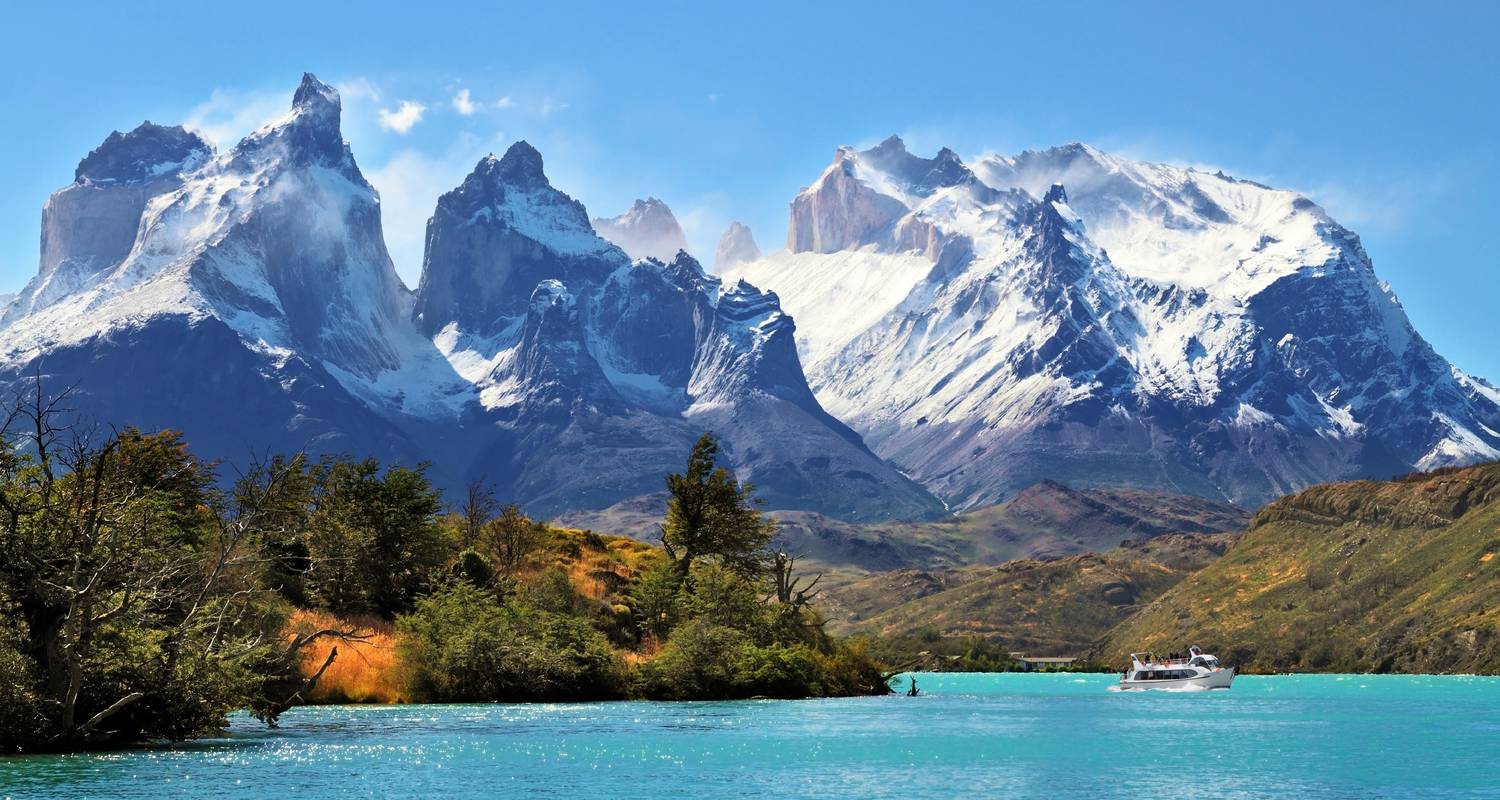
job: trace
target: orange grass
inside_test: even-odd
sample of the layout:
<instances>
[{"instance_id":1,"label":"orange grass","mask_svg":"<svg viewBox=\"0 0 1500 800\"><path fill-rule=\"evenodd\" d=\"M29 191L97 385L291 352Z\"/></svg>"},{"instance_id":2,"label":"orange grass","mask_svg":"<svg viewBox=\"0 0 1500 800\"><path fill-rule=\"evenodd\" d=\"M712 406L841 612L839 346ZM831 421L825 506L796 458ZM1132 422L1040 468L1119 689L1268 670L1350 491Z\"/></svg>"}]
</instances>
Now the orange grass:
<instances>
[{"instance_id":1,"label":"orange grass","mask_svg":"<svg viewBox=\"0 0 1500 800\"><path fill-rule=\"evenodd\" d=\"M326 628L343 628L351 626L369 638L362 641L343 641L330 637L319 639L305 649L304 669L309 675L319 668L335 646L338 650L338 655L315 686L309 699L315 703L364 703L385 704L409 702L410 698L404 694L401 667L397 657L394 627L391 623L376 619L343 620L325 611L299 610L292 615L289 625L292 630L304 632Z\"/></svg>"}]
</instances>

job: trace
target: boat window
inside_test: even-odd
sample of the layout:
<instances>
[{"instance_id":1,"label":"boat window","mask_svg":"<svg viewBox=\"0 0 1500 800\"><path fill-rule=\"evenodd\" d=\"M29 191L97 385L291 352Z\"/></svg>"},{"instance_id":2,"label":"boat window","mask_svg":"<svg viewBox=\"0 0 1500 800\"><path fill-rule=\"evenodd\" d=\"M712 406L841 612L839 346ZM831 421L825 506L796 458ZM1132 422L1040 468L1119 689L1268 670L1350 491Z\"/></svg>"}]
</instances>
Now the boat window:
<instances>
[{"instance_id":1,"label":"boat window","mask_svg":"<svg viewBox=\"0 0 1500 800\"><path fill-rule=\"evenodd\" d=\"M1204 666L1206 662L1204 658L1200 656L1201 657L1195 657L1191 660L1190 665L1195 666Z\"/></svg>"}]
</instances>

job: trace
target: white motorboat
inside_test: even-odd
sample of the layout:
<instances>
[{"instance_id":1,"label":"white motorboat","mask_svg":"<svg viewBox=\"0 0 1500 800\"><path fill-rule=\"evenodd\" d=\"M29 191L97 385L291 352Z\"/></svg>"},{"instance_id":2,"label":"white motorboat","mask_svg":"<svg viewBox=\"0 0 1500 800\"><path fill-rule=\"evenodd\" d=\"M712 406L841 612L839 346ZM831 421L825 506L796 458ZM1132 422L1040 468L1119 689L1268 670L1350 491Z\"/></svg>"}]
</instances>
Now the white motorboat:
<instances>
[{"instance_id":1,"label":"white motorboat","mask_svg":"<svg viewBox=\"0 0 1500 800\"><path fill-rule=\"evenodd\" d=\"M1151 653L1131 653L1131 667L1121 675L1119 686L1120 690L1173 689L1229 689L1235 674L1235 668L1222 666L1218 658L1202 652L1197 646L1192 646L1185 657L1159 657Z\"/></svg>"}]
</instances>

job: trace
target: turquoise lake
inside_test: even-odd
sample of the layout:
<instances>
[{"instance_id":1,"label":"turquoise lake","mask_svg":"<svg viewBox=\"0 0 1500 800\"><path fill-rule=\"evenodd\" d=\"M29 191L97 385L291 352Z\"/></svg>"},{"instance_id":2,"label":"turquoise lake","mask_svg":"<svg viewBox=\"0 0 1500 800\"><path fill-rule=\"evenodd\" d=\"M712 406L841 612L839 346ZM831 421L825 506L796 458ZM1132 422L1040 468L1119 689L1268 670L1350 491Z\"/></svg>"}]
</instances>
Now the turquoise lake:
<instances>
[{"instance_id":1,"label":"turquoise lake","mask_svg":"<svg viewBox=\"0 0 1500 800\"><path fill-rule=\"evenodd\" d=\"M238 716L226 736L176 747L76 756L0 758L0 797L15 798L289 798L357 797L762 798L1159 798L1163 797L1434 798L1500 798L1500 678L1409 676L1287 676L1238 678L1230 691L1114 693L1115 675L919 675L923 696L783 702L641 703L303 708L287 714L279 731Z\"/></svg>"}]
</instances>

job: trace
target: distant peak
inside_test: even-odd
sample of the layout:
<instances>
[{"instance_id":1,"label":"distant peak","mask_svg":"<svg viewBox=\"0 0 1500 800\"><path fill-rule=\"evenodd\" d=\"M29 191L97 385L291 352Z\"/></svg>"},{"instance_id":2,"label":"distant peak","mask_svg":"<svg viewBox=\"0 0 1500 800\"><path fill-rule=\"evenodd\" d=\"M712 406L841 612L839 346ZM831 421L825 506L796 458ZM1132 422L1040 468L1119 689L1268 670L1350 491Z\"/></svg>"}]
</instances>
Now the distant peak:
<instances>
[{"instance_id":1,"label":"distant peak","mask_svg":"<svg viewBox=\"0 0 1500 800\"><path fill-rule=\"evenodd\" d=\"M1042 200L1047 203L1058 202L1065 204L1069 201L1067 195L1064 185L1060 183L1053 183Z\"/></svg>"},{"instance_id":2,"label":"distant peak","mask_svg":"<svg viewBox=\"0 0 1500 800\"><path fill-rule=\"evenodd\" d=\"M877 151L888 152L907 152L906 145L899 135L893 134L881 142L873 149Z\"/></svg>"}]
</instances>

